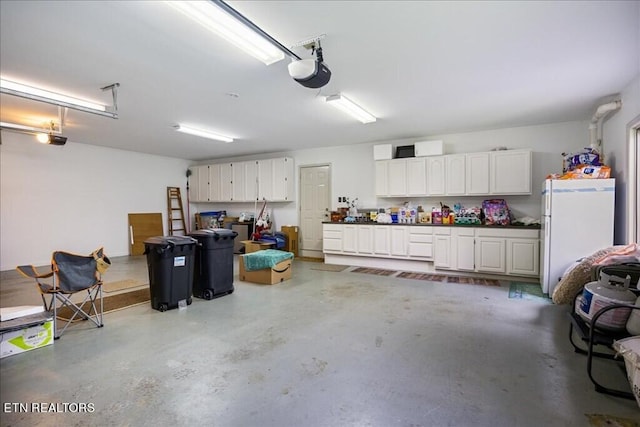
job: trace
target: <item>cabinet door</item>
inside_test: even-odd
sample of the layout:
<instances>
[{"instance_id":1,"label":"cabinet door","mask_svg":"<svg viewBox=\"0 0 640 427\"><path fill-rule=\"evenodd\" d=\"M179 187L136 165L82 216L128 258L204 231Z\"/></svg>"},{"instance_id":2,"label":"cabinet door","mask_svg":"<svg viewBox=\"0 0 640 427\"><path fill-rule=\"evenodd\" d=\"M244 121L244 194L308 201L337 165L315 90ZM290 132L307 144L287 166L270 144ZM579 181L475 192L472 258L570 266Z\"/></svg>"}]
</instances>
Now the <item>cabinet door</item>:
<instances>
[{"instance_id":1,"label":"cabinet door","mask_svg":"<svg viewBox=\"0 0 640 427\"><path fill-rule=\"evenodd\" d=\"M209 193L209 165L204 165L202 166L194 166L190 168L191 172L191 175L189 179L189 197L191 202L205 202L210 200L208 199Z\"/></svg>"},{"instance_id":2,"label":"cabinet door","mask_svg":"<svg viewBox=\"0 0 640 427\"><path fill-rule=\"evenodd\" d=\"M374 226L374 253L377 255L390 255L390 230L391 226Z\"/></svg>"},{"instance_id":3,"label":"cabinet door","mask_svg":"<svg viewBox=\"0 0 640 427\"><path fill-rule=\"evenodd\" d=\"M481 237L476 238L475 255L476 271L500 273L506 273L506 261L505 248L506 244L504 238Z\"/></svg>"},{"instance_id":4,"label":"cabinet door","mask_svg":"<svg viewBox=\"0 0 640 427\"><path fill-rule=\"evenodd\" d=\"M406 257L408 254L408 246L407 227L401 226L391 226L391 244L390 242L391 255L395 257Z\"/></svg>"},{"instance_id":5,"label":"cabinet door","mask_svg":"<svg viewBox=\"0 0 640 427\"><path fill-rule=\"evenodd\" d=\"M373 228L376 226L366 225L358 225L357 228L357 252L360 254L373 254Z\"/></svg>"},{"instance_id":6,"label":"cabinet door","mask_svg":"<svg viewBox=\"0 0 640 427\"><path fill-rule=\"evenodd\" d=\"M466 194L471 195L488 195L490 192L490 181L489 177L490 165L490 152L483 152L481 153L472 153L466 155Z\"/></svg>"},{"instance_id":7,"label":"cabinet door","mask_svg":"<svg viewBox=\"0 0 640 427\"><path fill-rule=\"evenodd\" d=\"M531 166L532 158L530 150L506 150L491 152L490 177L490 186L491 194L507 195L510 194L532 194L531 177Z\"/></svg>"},{"instance_id":8,"label":"cabinet door","mask_svg":"<svg viewBox=\"0 0 640 427\"><path fill-rule=\"evenodd\" d=\"M380 197L384 197L389 195L388 186L388 167L389 161L385 160L375 161L375 192L376 196Z\"/></svg>"},{"instance_id":9,"label":"cabinet door","mask_svg":"<svg viewBox=\"0 0 640 427\"><path fill-rule=\"evenodd\" d=\"M232 180L233 182L232 163L224 163L219 165L220 169L220 201L232 201Z\"/></svg>"},{"instance_id":10,"label":"cabinet door","mask_svg":"<svg viewBox=\"0 0 640 427\"><path fill-rule=\"evenodd\" d=\"M343 240L342 253L348 253L355 254L357 251L357 243L358 245L357 236L357 230L358 226L351 224L344 224L343 227Z\"/></svg>"},{"instance_id":11,"label":"cabinet door","mask_svg":"<svg viewBox=\"0 0 640 427\"><path fill-rule=\"evenodd\" d=\"M406 187L408 196L424 196L427 194L426 171L426 160L423 158L406 159L406 174L407 180Z\"/></svg>"},{"instance_id":12,"label":"cabinet door","mask_svg":"<svg viewBox=\"0 0 640 427\"><path fill-rule=\"evenodd\" d=\"M538 276L539 272L539 239L507 239L507 274L527 276Z\"/></svg>"},{"instance_id":13,"label":"cabinet door","mask_svg":"<svg viewBox=\"0 0 640 427\"><path fill-rule=\"evenodd\" d=\"M259 200L273 201L273 186L274 164L272 159L268 159L266 160L259 160L258 163L258 192Z\"/></svg>"},{"instance_id":14,"label":"cabinet door","mask_svg":"<svg viewBox=\"0 0 640 427\"><path fill-rule=\"evenodd\" d=\"M433 238L434 242L434 266L437 268L442 268L447 269L452 268L451 245L451 235L441 235L435 234Z\"/></svg>"},{"instance_id":15,"label":"cabinet door","mask_svg":"<svg viewBox=\"0 0 640 427\"><path fill-rule=\"evenodd\" d=\"M244 180L244 196L246 201L256 201L258 196L257 191L258 186L257 184L258 174L258 170L257 161L249 161L245 162L244 169L245 173Z\"/></svg>"},{"instance_id":16,"label":"cabinet door","mask_svg":"<svg viewBox=\"0 0 640 427\"><path fill-rule=\"evenodd\" d=\"M231 164L232 173L231 196L231 201L245 201L245 162L235 162Z\"/></svg>"},{"instance_id":17,"label":"cabinet door","mask_svg":"<svg viewBox=\"0 0 640 427\"><path fill-rule=\"evenodd\" d=\"M445 186L447 195L465 195L465 154L460 155L449 155L445 156L446 160L445 170L446 174Z\"/></svg>"},{"instance_id":18,"label":"cabinet door","mask_svg":"<svg viewBox=\"0 0 640 427\"><path fill-rule=\"evenodd\" d=\"M209 166L209 172L208 199L210 201L222 201L221 190L222 186L221 179L221 164L213 164Z\"/></svg>"},{"instance_id":19,"label":"cabinet door","mask_svg":"<svg viewBox=\"0 0 640 427\"><path fill-rule=\"evenodd\" d=\"M292 194L293 190L293 159L289 158L277 158L273 160L273 185L272 200L277 201L289 201L293 200Z\"/></svg>"},{"instance_id":20,"label":"cabinet door","mask_svg":"<svg viewBox=\"0 0 640 427\"><path fill-rule=\"evenodd\" d=\"M436 156L426 158L427 168L427 192L429 196L436 195L445 195L445 156Z\"/></svg>"},{"instance_id":21,"label":"cabinet door","mask_svg":"<svg viewBox=\"0 0 640 427\"><path fill-rule=\"evenodd\" d=\"M391 160L388 165L388 188L390 196L403 196L407 195L407 189L406 162L403 158L398 160Z\"/></svg>"},{"instance_id":22,"label":"cabinet door","mask_svg":"<svg viewBox=\"0 0 640 427\"><path fill-rule=\"evenodd\" d=\"M473 231L471 231L471 235L461 235L457 236L456 241L457 265L457 270L474 271L475 269L475 239L473 235Z\"/></svg>"}]
</instances>

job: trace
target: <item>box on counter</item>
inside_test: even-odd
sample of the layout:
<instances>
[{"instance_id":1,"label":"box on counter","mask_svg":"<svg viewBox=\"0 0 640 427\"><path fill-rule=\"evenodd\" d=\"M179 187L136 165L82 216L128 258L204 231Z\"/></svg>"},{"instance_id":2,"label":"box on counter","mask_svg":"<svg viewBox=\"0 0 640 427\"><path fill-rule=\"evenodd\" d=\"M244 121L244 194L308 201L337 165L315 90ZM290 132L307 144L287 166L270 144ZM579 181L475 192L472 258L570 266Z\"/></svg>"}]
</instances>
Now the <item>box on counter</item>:
<instances>
[{"instance_id":1,"label":"box on counter","mask_svg":"<svg viewBox=\"0 0 640 427\"><path fill-rule=\"evenodd\" d=\"M2 322L2 331L0 331L0 358L2 358L39 348L45 347L53 344L54 339L53 328L53 321L48 314L41 313L41 314L16 319L6 322Z\"/></svg>"}]
</instances>

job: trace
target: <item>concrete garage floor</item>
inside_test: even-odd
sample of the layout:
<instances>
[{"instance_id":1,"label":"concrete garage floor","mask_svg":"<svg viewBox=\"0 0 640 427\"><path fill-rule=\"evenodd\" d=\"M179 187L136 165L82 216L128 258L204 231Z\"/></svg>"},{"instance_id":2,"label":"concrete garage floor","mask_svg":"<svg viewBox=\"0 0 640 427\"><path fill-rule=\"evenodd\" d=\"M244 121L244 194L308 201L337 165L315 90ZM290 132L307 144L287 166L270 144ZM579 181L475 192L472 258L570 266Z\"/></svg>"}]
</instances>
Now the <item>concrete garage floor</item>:
<instances>
[{"instance_id":1,"label":"concrete garage floor","mask_svg":"<svg viewBox=\"0 0 640 427\"><path fill-rule=\"evenodd\" d=\"M439 283L348 272L313 271L317 263L295 260L292 280L271 286L235 281L235 294L210 301L196 299L187 309L157 312L148 303L105 315L105 328L90 328L84 323L71 327L55 345L2 359L0 363L2 426L407 426L590 426L590 413L640 420L640 412L636 402L596 393L586 374L586 356L575 354L567 338L568 326L567 307L536 301L509 299L507 281L500 287ZM4 271L0 288L2 306L41 303L34 284ZM95 407L92 413L8 413L6 403L34 403L85 403ZM120 257L105 275L106 282L132 278L147 280L144 257ZM626 383L623 374L612 361L596 361L597 372L622 388ZM233 264L237 275L237 256Z\"/></svg>"}]
</instances>

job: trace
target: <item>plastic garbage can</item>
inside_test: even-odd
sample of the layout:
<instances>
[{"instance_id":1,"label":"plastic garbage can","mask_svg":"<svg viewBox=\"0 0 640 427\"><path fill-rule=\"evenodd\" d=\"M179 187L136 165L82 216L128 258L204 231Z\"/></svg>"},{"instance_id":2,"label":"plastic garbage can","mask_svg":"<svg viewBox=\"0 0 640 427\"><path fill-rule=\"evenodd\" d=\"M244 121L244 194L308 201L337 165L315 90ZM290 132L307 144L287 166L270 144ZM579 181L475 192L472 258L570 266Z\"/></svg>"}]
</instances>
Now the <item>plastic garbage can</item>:
<instances>
[{"instance_id":1,"label":"plastic garbage can","mask_svg":"<svg viewBox=\"0 0 640 427\"><path fill-rule=\"evenodd\" d=\"M234 240L239 234L234 230L218 228L194 231L188 235L197 240L193 289L194 296L208 300L233 293L234 289L233 282L233 268Z\"/></svg>"},{"instance_id":2,"label":"plastic garbage can","mask_svg":"<svg viewBox=\"0 0 640 427\"><path fill-rule=\"evenodd\" d=\"M159 236L150 238L144 241L148 267L151 303L152 308L162 312L172 308L178 307L181 301L185 301L188 306L192 303L192 292L194 269L194 256L197 241L189 236Z\"/></svg>"}]
</instances>

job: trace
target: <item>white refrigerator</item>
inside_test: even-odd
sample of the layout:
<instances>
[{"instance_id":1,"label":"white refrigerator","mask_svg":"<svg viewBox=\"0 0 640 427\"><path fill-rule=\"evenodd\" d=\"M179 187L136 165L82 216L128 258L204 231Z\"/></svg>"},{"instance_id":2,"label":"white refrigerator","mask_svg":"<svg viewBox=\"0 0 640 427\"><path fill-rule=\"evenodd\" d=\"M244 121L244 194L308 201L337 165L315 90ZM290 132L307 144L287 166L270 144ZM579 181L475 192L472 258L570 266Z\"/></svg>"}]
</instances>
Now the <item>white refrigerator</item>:
<instances>
[{"instance_id":1,"label":"white refrigerator","mask_svg":"<svg viewBox=\"0 0 640 427\"><path fill-rule=\"evenodd\" d=\"M613 245L614 235L615 187L615 179L590 179L554 180L546 179L542 189L542 231L540 280L543 292L551 296L556 285L568 267L581 258L586 257L599 250Z\"/></svg>"}]
</instances>

